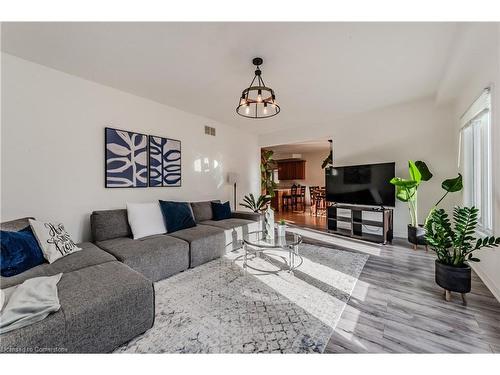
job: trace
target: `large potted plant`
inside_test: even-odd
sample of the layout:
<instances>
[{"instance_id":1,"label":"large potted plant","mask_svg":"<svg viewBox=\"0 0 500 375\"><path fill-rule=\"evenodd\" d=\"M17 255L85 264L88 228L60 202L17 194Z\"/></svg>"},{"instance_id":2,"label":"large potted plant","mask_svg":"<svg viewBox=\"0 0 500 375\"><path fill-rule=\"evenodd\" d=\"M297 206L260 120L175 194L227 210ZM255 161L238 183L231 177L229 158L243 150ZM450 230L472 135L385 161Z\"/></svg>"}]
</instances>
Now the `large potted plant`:
<instances>
[{"instance_id":1,"label":"large potted plant","mask_svg":"<svg viewBox=\"0 0 500 375\"><path fill-rule=\"evenodd\" d=\"M442 209L433 209L430 214L425 224L427 244L436 252L437 256L435 263L435 282L444 289L446 301L451 301L451 292L458 292L462 294L463 303L466 304L465 294L471 291L471 269L468 262L480 262L479 258L473 256L474 252L482 248L497 247L500 243L500 237L489 236L477 239L476 232L477 219L479 210L475 207L455 207L453 215L454 226L450 221L447 213Z\"/></svg>"},{"instance_id":2,"label":"large potted plant","mask_svg":"<svg viewBox=\"0 0 500 375\"><path fill-rule=\"evenodd\" d=\"M425 226L418 223L418 188L422 182L429 181L433 176L425 162L421 161L416 161L408 160L408 166L409 178L394 177L389 182L396 186L396 195L397 199L408 204L410 219L410 224L408 224L408 241L413 244L415 249L419 245L425 245ZM434 206L433 211L448 193L462 190L462 176L459 174L457 178L448 179L442 182L442 187L445 191L445 193Z\"/></svg>"},{"instance_id":3,"label":"large potted plant","mask_svg":"<svg viewBox=\"0 0 500 375\"><path fill-rule=\"evenodd\" d=\"M273 179L273 170L275 167L275 162L273 159L273 150L261 150L261 162L260 166L261 174L261 192L265 195L267 195L271 198L275 196L275 191L277 188L277 183Z\"/></svg>"}]
</instances>

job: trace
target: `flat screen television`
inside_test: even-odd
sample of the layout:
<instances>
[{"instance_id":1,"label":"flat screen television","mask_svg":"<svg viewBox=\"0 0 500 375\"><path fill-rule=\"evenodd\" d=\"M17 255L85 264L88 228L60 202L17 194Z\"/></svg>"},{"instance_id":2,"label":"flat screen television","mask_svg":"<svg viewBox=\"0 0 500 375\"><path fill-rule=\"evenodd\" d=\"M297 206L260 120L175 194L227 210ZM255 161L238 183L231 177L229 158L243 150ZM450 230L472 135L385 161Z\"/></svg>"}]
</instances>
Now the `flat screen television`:
<instances>
[{"instance_id":1,"label":"flat screen television","mask_svg":"<svg viewBox=\"0 0 500 375\"><path fill-rule=\"evenodd\" d=\"M389 163L372 164L340 167L333 167L326 170L326 197L328 201L338 203L377 206L395 206L395 187L389 182L395 175L395 162Z\"/></svg>"}]
</instances>

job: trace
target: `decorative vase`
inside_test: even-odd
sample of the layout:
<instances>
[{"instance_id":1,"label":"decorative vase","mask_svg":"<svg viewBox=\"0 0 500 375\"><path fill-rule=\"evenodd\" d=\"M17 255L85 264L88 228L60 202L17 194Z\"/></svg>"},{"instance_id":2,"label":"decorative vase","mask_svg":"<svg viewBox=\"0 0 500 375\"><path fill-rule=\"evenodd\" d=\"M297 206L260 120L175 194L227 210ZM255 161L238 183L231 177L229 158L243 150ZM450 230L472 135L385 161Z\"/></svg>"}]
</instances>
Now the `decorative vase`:
<instances>
[{"instance_id":1,"label":"decorative vase","mask_svg":"<svg viewBox=\"0 0 500 375\"><path fill-rule=\"evenodd\" d=\"M275 232L274 229L274 212L270 206L269 204L264 212L263 229L264 235L266 239L274 239Z\"/></svg>"},{"instance_id":2,"label":"decorative vase","mask_svg":"<svg viewBox=\"0 0 500 375\"><path fill-rule=\"evenodd\" d=\"M450 292L457 292L462 294L463 303L466 304L465 294L470 292L471 288L471 268L468 264L462 267L456 267L449 265L440 263L438 259L435 262L435 280L437 284L445 290L446 299L448 302L451 298Z\"/></svg>"},{"instance_id":3,"label":"decorative vase","mask_svg":"<svg viewBox=\"0 0 500 375\"><path fill-rule=\"evenodd\" d=\"M278 224L277 229L277 233L279 237L284 237L286 234L286 224Z\"/></svg>"}]
</instances>

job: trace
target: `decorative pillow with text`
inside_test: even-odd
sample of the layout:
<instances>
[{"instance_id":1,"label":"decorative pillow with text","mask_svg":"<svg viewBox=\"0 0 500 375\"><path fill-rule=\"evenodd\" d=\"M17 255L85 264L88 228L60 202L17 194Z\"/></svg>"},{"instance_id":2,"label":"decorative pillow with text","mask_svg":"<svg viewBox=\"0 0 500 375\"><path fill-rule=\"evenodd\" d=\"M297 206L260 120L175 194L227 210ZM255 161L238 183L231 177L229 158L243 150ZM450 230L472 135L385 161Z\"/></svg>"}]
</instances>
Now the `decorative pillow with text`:
<instances>
[{"instance_id":1,"label":"decorative pillow with text","mask_svg":"<svg viewBox=\"0 0 500 375\"><path fill-rule=\"evenodd\" d=\"M58 259L77 251L81 250L81 248L77 247L75 243L67 232L62 224L46 223L30 219L29 222L33 232L39 244L45 259L50 263L52 263Z\"/></svg>"}]
</instances>

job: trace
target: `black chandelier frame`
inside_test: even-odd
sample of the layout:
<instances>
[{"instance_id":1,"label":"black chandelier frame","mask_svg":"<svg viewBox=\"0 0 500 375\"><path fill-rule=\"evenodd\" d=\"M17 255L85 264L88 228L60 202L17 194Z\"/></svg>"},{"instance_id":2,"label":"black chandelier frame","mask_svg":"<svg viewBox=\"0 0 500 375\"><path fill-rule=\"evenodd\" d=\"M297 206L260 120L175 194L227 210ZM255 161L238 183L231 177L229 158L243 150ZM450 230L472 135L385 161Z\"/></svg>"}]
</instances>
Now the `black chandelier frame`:
<instances>
[{"instance_id":1,"label":"black chandelier frame","mask_svg":"<svg viewBox=\"0 0 500 375\"><path fill-rule=\"evenodd\" d=\"M248 118L255 119L269 118L277 115L281 111L280 107L276 102L276 96L274 90L271 88L266 86L262 77L262 71L259 69L263 62L263 58L257 57L252 60L252 63L256 66L255 75L248 88L243 90L239 103L236 109L236 113L241 116ZM259 105L263 106L263 112L267 109L268 114L263 113L259 114ZM257 92L256 99L250 98L250 93L253 93ZM251 108L253 104L255 108Z\"/></svg>"}]
</instances>

